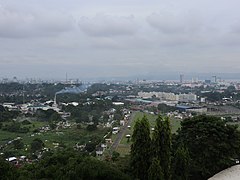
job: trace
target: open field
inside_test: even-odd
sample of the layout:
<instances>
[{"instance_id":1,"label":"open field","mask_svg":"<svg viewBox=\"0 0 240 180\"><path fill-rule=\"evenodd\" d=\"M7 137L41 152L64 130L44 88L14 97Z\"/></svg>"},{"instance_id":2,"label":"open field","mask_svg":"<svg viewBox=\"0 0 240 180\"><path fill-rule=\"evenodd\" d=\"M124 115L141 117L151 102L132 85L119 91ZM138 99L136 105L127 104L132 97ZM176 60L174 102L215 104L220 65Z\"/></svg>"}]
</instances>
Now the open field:
<instances>
[{"instance_id":1,"label":"open field","mask_svg":"<svg viewBox=\"0 0 240 180\"><path fill-rule=\"evenodd\" d=\"M86 143L92 139L97 137L101 138L107 133L108 129L104 128L98 128L98 130L94 131L87 131L85 126L83 124L81 128L79 130L75 124L68 128L55 130L51 130L44 132L33 133L33 130L40 127L48 125L48 122L33 121L32 120L30 125L24 125L30 127L30 132L26 133L17 133L0 130L0 146L6 144L14 139L18 137L22 138L22 141L28 150L31 143L35 138L39 138L40 139L44 142L45 146L45 147L53 149L54 148L54 144L52 143L59 143L71 148L77 143L81 144L85 144ZM10 145L6 145L8 146L5 146L4 150L13 150L15 149L10 149L14 146ZM21 155L28 155L26 154L30 152L29 151L22 150L18 151L24 154Z\"/></svg>"},{"instance_id":2,"label":"open field","mask_svg":"<svg viewBox=\"0 0 240 180\"><path fill-rule=\"evenodd\" d=\"M133 120L131 124L131 127L126 130L124 135L116 151L120 153L123 156L129 153L130 152L131 140L129 142L127 137L126 139L126 137L127 133L128 134L132 135L133 131L134 123L135 125L136 120L142 118L145 114L148 119L150 124L150 128L154 128L155 124L155 121L157 117L157 115L147 114L140 112L136 112L134 115ZM171 119L170 117L170 121L172 133L176 133L177 129L181 127L180 126L181 120L177 119Z\"/></svg>"}]
</instances>

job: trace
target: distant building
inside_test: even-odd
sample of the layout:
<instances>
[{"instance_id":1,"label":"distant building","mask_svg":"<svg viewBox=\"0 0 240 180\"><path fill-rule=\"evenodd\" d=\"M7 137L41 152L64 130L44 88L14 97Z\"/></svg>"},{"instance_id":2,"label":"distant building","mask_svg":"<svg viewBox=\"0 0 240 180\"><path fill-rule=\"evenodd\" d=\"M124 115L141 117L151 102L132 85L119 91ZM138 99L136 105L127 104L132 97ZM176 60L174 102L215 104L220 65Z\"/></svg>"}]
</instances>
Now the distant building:
<instances>
[{"instance_id":1,"label":"distant building","mask_svg":"<svg viewBox=\"0 0 240 180\"><path fill-rule=\"evenodd\" d=\"M180 74L180 82L182 85L184 76L183 74Z\"/></svg>"},{"instance_id":2,"label":"distant building","mask_svg":"<svg viewBox=\"0 0 240 180\"><path fill-rule=\"evenodd\" d=\"M158 98L162 101L175 101L188 102L195 101L197 100L197 96L196 95L192 93L186 94L179 94L178 96L178 94L162 92L139 92L138 95L141 98L152 98L154 95L157 99Z\"/></svg>"},{"instance_id":3,"label":"distant building","mask_svg":"<svg viewBox=\"0 0 240 180\"><path fill-rule=\"evenodd\" d=\"M189 102L196 101L197 100L197 96L194 94L190 93L188 94L180 94L178 95L179 99L179 101L184 102Z\"/></svg>"},{"instance_id":4,"label":"distant building","mask_svg":"<svg viewBox=\"0 0 240 180\"><path fill-rule=\"evenodd\" d=\"M210 84L211 82L211 80L205 80L206 85L207 84Z\"/></svg>"},{"instance_id":5,"label":"distant building","mask_svg":"<svg viewBox=\"0 0 240 180\"><path fill-rule=\"evenodd\" d=\"M124 105L124 103L122 102L114 102L111 104L119 106Z\"/></svg>"}]
</instances>

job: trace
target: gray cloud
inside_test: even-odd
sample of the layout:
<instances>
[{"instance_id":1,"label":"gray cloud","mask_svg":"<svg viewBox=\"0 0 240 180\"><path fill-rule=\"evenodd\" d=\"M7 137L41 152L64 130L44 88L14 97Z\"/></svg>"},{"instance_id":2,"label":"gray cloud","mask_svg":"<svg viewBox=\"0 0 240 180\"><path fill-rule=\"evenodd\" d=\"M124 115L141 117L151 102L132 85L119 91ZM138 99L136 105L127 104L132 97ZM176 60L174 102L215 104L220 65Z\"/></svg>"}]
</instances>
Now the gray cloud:
<instances>
[{"instance_id":1,"label":"gray cloud","mask_svg":"<svg viewBox=\"0 0 240 180\"><path fill-rule=\"evenodd\" d=\"M81 30L85 33L90 36L101 36L105 37L114 36L118 36L133 35L137 32L138 26L135 20L134 16L113 16L101 14L97 14L95 17L91 18L86 17L82 17L79 21L79 26Z\"/></svg>"},{"instance_id":2,"label":"gray cloud","mask_svg":"<svg viewBox=\"0 0 240 180\"><path fill-rule=\"evenodd\" d=\"M176 14L173 12L167 12L165 13L154 13L150 15L146 18L150 26L156 29L160 32L166 34L170 34L179 33L177 34L184 33L189 33L198 32L202 30L200 19L199 19L194 15L196 14Z\"/></svg>"},{"instance_id":3,"label":"gray cloud","mask_svg":"<svg viewBox=\"0 0 240 180\"><path fill-rule=\"evenodd\" d=\"M46 13L41 11L37 12L28 12L20 11L9 9L2 7L0 7L0 37L5 38L16 38L31 37L46 36L50 36L69 31L73 28L73 20L70 16L56 12L57 13L51 12L53 13Z\"/></svg>"},{"instance_id":4,"label":"gray cloud","mask_svg":"<svg viewBox=\"0 0 240 180\"><path fill-rule=\"evenodd\" d=\"M51 0L51 4L48 0L23 0L19 1L13 0L0 1L5 5L0 7L0 67L3 74L10 74L24 76L34 74L38 76L49 74L49 76L60 76L66 72L74 71L74 75L80 77L97 76L125 76L137 74L168 72L202 71L206 72L217 71L239 71L238 62L240 54L239 49L240 41L239 0L201 0L197 1L187 0L173 0L169 1L159 0L146 1L142 0L123 0L119 1L99 0L88 1L80 0ZM235 68L230 69L233 63Z\"/></svg>"}]
</instances>

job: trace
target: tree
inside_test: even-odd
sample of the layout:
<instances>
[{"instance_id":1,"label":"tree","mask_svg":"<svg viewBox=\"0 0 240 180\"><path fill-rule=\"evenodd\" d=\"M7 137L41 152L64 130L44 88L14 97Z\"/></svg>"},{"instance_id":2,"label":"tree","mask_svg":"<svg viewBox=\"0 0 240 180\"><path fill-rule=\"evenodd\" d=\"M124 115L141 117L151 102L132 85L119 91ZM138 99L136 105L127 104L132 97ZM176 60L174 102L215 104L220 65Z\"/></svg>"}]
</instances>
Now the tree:
<instances>
[{"instance_id":1,"label":"tree","mask_svg":"<svg viewBox=\"0 0 240 180\"><path fill-rule=\"evenodd\" d=\"M191 167L190 172L192 177L195 179L206 179L218 172L228 167L233 164L232 160L238 156L240 149L240 133L237 129L237 126L229 125L222 120L218 117L208 116L203 115L188 119L181 122L181 128L179 132L178 131L177 142L178 144L184 143L188 149L191 160L190 159Z\"/></svg>"},{"instance_id":2,"label":"tree","mask_svg":"<svg viewBox=\"0 0 240 180\"><path fill-rule=\"evenodd\" d=\"M189 175L189 173L190 159L188 150L182 145L180 145L177 149L174 156L173 168L172 175L172 179L177 180L187 180Z\"/></svg>"},{"instance_id":3,"label":"tree","mask_svg":"<svg viewBox=\"0 0 240 180\"><path fill-rule=\"evenodd\" d=\"M5 106L0 105L0 112L2 112L6 111L4 107Z\"/></svg>"},{"instance_id":4,"label":"tree","mask_svg":"<svg viewBox=\"0 0 240 180\"><path fill-rule=\"evenodd\" d=\"M112 154L112 160L114 161L118 160L119 156L120 158L120 153L119 153L115 151L113 151Z\"/></svg>"},{"instance_id":5,"label":"tree","mask_svg":"<svg viewBox=\"0 0 240 180\"><path fill-rule=\"evenodd\" d=\"M163 113L172 112L170 111L174 111L178 108L170 106L169 106L165 104L159 104L158 106L158 110L159 110Z\"/></svg>"},{"instance_id":6,"label":"tree","mask_svg":"<svg viewBox=\"0 0 240 180\"><path fill-rule=\"evenodd\" d=\"M90 131L94 131L97 130L97 125L95 124L90 124L92 125L88 125L86 128L86 130Z\"/></svg>"},{"instance_id":7,"label":"tree","mask_svg":"<svg viewBox=\"0 0 240 180\"><path fill-rule=\"evenodd\" d=\"M40 150L45 146L42 140L38 138L37 138L33 140L31 144L31 150L32 152L36 152L36 151Z\"/></svg>"},{"instance_id":8,"label":"tree","mask_svg":"<svg viewBox=\"0 0 240 180\"><path fill-rule=\"evenodd\" d=\"M24 145L24 143L19 139L15 140L13 142L14 149L23 149Z\"/></svg>"},{"instance_id":9,"label":"tree","mask_svg":"<svg viewBox=\"0 0 240 180\"><path fill-rule=\"evenodd\" d=\"M171 157L171 135L170 122L168 117L164 118L163 118L159 115L157 119L156 120L156 125L154 129L152 140L152 149L153 157L157 158L157 159L160 163L164 177L165 180L166 180L170 179L170 175Z\"/></svg>"},{"instance_id":10,"label":"tree","mask_svg":"<svg viewBox=\"0 0 240 180\"><path fill-rule=\"evenodd\" d=\"M92 122L96 125L98 125L99 121L99 118L101 117L94 115L92 118Z\"/></svg>"},{"instance_id":11,"label":"tree","mask_svg":"<svg viewBox=\"0 0 240 180\"><path fill-rule=\"evenodd\" d=\"M131 153L131 166L133 171L133 175L137 178L142 179L147 179L148 175L148 170L150 166L150 147L151 143L150 134L150 128L148 120L146 116L145 116L140 120L138 119L135 124L133 133L132 138Z\"/></svg>"},{"instance_id":12,"label":"tree","mask_svg":"<svg viewBox=\"0 0 240 180\"><path fill-rule=\"evenodd\" d=\"M62 119L60 115L56 112L54 112L50 117L50 121L60 121Z\"/></svg>"},{"instance_id":13,"label":"tree","mask_svg":"<svg viewBox=\"0 0 240 180\"><path fill-rule=\"evenodd\" d=\"M0 158L0 179L17 179L18 173L17 174L17 169L11 164L1 157Z\"/></svg>"},{"instance_id":14,"label":"tree","mask_svg":"<svg viewBox=\"0 0 240 180\"><path fill-rule=\"evenodd\" d=\"M159 160L157 158L153 158L152 163L148 171L148 180L164 180L164 175L161 167L160 164Z\"/></svg>"},{"instance_id":15,"label":"tree","mask_svg":"<svg viewBox=\"0 0 240 180\"><path fill-rule=\"evenodd\" d=\"M115 113L114 116L114 120L121 120L122 119L122 115L119 113Z\"/></svg>"}]
</instances>

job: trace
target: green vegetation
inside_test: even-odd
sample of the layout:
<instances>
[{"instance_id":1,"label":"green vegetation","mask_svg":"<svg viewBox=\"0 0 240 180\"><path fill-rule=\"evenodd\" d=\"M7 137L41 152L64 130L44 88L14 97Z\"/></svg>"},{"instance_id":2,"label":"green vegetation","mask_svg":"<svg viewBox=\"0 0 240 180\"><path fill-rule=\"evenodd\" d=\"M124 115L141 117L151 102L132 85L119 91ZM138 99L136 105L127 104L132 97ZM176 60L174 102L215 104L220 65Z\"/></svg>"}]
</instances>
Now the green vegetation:
<instances>
[{"instance_id":1,"label":"green vegetation","mask_svg":"<svg viewBox=\"0 0 240 180\"><path fill-rule=\"evenodd\" d=\"M94 122L94 124L98 124L100 122L106 121L109 119L107 118L101 118L104 114L103 112L108 110L113 107L112 102L109 100L95 100L92 102L87 103L83 104L85 105L81 104L77 106L70 105L63 107L63 111L64 110L71 113L71 119L77 122L77 123L90 122Z\"/></svg>"},{"instance_id":2,"label":"green vegetation","mask_svg":"<svg viewBox=\"0 0 240 180\"><path fill-rule=\"evenodd\" d=\"M0 175L0 179L55 179L91 179L95 180L99 179L114 180L127 180L131 178L119 170L113 165L106 162L100 161L93 157L85 156L73 151L69 150L67 151L58 151L54 153L48 153L44 154L42 158L39 162L35 162L32 164L27 164L19 168L15 168L5 161L0 158L0 168L1 172Z\"/></svg>"},{"instance_id":3,"label":"green vegetation","mask_svg":"<svg viewBox=\"0 0 240 180\"><path fill-rule=\"evenodd\" d=\"M1 104L0 106L0 122L5 122L11 120L15 118L17 118L20 113L19 111L10 111L6 108L4 108Z\"/></svg>"},{"instance_id":4,"label":"green vegetation","mask_svg":"<svg viewBox=\"0 0 240 180\"><path fill-rule=\"evenodd\" d=\"M161 169L163 174L164 179L166 180L170 179L170 175L171 157L171 137L170 122L168 117L162 118L164 117L158 116L157 120L156 118L156 123L154 131L153 131L151 148L152 154L153 157L157 159L160 164Z\"/></svg>"},{"instance_id":5,"label":"green vegetation","mask_svg":"<svg viewBox=\"0 0 240 180\"><path fill-rule=\"evenodd\" d=\"M131 164L133 175L137 178L143 180L147 179L148 175L148 170L150 166L151 160L150 148L151 148L150 128L149 123L145 115L140 121L140 119L136 121L132 137L131 154Z\"/></svg>"},{"instance_id":6,"label":"green vegetation","mask_svg":"<svg viewBox=\"0 0 240 180\"><path fill-rule=\"evenodd\" d=\"M43 121L58 121L62 120L60 115L55 111L52 109L45 110L39 109L38 109L35 116L36 116L38 120Z\"/></svg>"},{"instance_id":7,"label":"green vegetation","mask_svg":"<svg viewBox=\"0 0 240 180\"><path fill-rule=\"evenodd\" d=\"M206 179L210 177L216 173L236 163L233 160L239 157L240 145L240 133L237 129L237 126L229 125L219 118L211 116L197 116L193 118L184 120L181 124L182 124L181 130L178 132L176 144L184 144L189 151L191 168L190 169L191 178L198 179Z\"/></svg>"},{"instance_id":8,"label":"green vegetation","mask_svg":"<svg viewBox=\"0 0 240 180\"><path fill-rule=\"evenodd\" d=\"M165 104L160 104L158 105L158 109L161 113L165 114L163 113L174 112L176 109L177 111L177 108L173 106L169 106Z\"/></svg>"},{"instance_id":9,"label":"green vegetation","mask_svg":"<svg viewBox=\"0 0 240 180\"><path fill-rule=\"evenodd\" d=\"M110 129L99 127L93 131L87 130L87 125L82 124L80 130L78 124L69 123L73 124L67 128L58 128L58 130L50 130L42 132L38 131L40 127L47 127L50 123L43 121L39 121L27 119L32 124L26 125L22 125L23 127L27 127L30 131L26 133L20 133L5 131L0 129L0 146L3 145L4 147L3 151L7 157L10 151L12 156L21 155L28 155L31 151L31 143L37 138L41 140L45 145L46 148L54 149L56 145L55 144L63 145L67 148L72 148L78 143L79 145L83 144L90 145L88 141L91 141L93 145L95 150L96 145L101 142L103 137ZM9 144L10 140L12 143L15 138L21 138L21 146L24 145L24 148L16 148L16 145ZM16 152L15 149L20 149Z\"/></svg>"},{"instance_id":10,"label":"green vegetation","mask_svg":"<svg viewBox=\"0 0 240 180\"><path fill-rule=\"evenodd\" d=\"M190 156L188 150L184 147L180 145L177 149L174 155L174 162L172 164L172 179L177 180L185 180L189 179L189 175L190 163Z\"/></svg>"},{"instance_id":11,"label":"green vegetation","mask_svg":"<svg viewBox=\"0 0 240 180\"><path fill-rule=\"evenodd\" d=\"M154 179L156 178L168 180L171 178L170 172L171 160L171 135L169 119L167 118L163 118L159 115L156 121L155 129L151 139L150 134L150 128L148 120L145 115L141 120L137 120L134 129L132 138L131 153L130 152L132 172L135 178L142 179Z\"/></svg>"},{"instance_id":12,"label":"green vegetation","mask_svg":"<svg viewBox=\"0 0 240 180\"><path fill-rule=\"evenodd\" d=\"M173 140L171 140L170 125L168 118L163 118L160 116L156 119L157 123L150 139L149 126L146 116L136 122L133 133L131 151L131 167L133 168L132 172L135 178L144 179L141 173L145 172L149 179L164 179L188 180L186 179L198 180L207 179L223 169L235 164L235 159L239 158L240 144L240 133L237 129L237 126L228 125L226 122L217 117L207 116L197 116L193 118L183 120L181 124L182 125L177 134L173 135ZM144 161L146 165L142 165ZM152 164L149 164L149 159Z\"/></svg>"},{"instance_id":13,"label":"green vegetation","mask_svg":"<svg viewBox=\"0 0 240 180\"><path fill-rule=\"evenodd\" d=\"M137 112L134 117L134 121L133 121L131 126L134 125L135 121L140 118L141 118L145 115L149 121L151 129L152 127L153 129L156 123L156 118L159 116L151 114L150 114L139 112ZM170 120L170 124L171 130L172 133L176 133L177 131L181 126L181 120L172 118L168 119Z\"/></svg>"},{"instance_id":14,"label":"green vegetation","mask_svg":"<svg viewBox=\"0 0 240 180\"><path fill-rule=\"evenodd\" d=\"M17 170L12 164L10 164L1 157L0 158L0 179L4 180L7 179L7 180L9 179L10 180L17 179L18 175Z\"/></svg>"},{"instance_id":15,"label":"green vegetation","mask_svg":"<svg viewBox=\"0 0 240 180\"><path fill-rule=\"evenodd\" d=\"M148 180L162 180L164 179L164 175L161 167L160 162L157 158L153 158L152 161L150 168L149 166L148 175Z\"/></svg>"},{"instance_id":16,"label":"green vegetation","mask_svg":"<svg viewBox=\"0 0 240 180\"><path fill-rule=\"evenodd\" d=\"M43 102L50 99L53 99L55 93L61 90L70 85L63 84L59 83L58 84L52 83L32 84L28 83L22 84L13 82L11 83L1 83L0 86L0 93L2 94L0 97L0 103L4 103L8 102L11 103L22 104L23 102L23 92L28 95L24 97L25 102L29 102L34 99Z\"/></svg>"},{"instance_id":17,"label":"green vegetation","mask_svg":"<svg viewBox=\"0 0 240 180\"><path fill-rule=\"evenodd\" d=\"M9 157L17 153L28 153L37 152L44 147L50 147L51 151L43 153L39 161L31 164L26 163L21 167L17 169L10 165L4 160L0 158L0 178L3 179L9 176L9 179L88 179L151 179L198 180L207 179L216 173L230 166L235 164L234 159L239 158L240 146L240 133L237 129L237 126L226 124L226 122L217 117L205 116L197 116L193 118L183 120L177 134L172 134L170 130L170 121L168 118L159 116L155 119L155 127L154 131L150 132L150 124L147 119L148 115L136 121L135 127L128 130L133 132L131 140L132 142L130 156L121 157L118 152L113 152L108 158L107 156L100 161L89 155L95 150L96 145L100 143L107 130L98 126L96 131L88 131L83 123L79 129L76 124L66 129L48 131L41 135L36 133L32 138L31 133L18 133L23 136L15 140L7 147L12 147L3 151ZM85 151L72 151L72 145L77 142L86 144ZM25 122L26 126L33 126L35 121L28 121L31 123ZM53 142L59 142L59 148L54 149ZM118 147L124 152L126 148L122 149L123 144ZM5 131L6 133L14 133ZM27 141L29 146L26 146ZM26 147L29 150L25 151Z\"/></svg>"},{"instance_id":18,"label":"green vegetation","mask_svg":"<svg viewBox=\"0 0 240 180\"><path fill-rule=\"evenodd\" d=\"M124 156L129 154L130 153L131 139L131 137L129 142L127 137L126 139L126 135L130 134L131 136L133 133L133 127L135 123L138 119L140 119L145 115L149 122L150 126L150 128L154 128L154 127L156 123L156 118L159 116L151 114L147 114L140 112L134 112L134 113L132 116L133 120L131 124L131 127L127 129L117 149L117 152L119 152L121 156ZM176 133L177 131L180 127L181 120L177 119L173 119L169 118L171 130L172 133ZM112 139L113 141L116 136L117 135L112 135ZM151 132L153 132L152 130Z\"/></svg>"}]
</instances>

